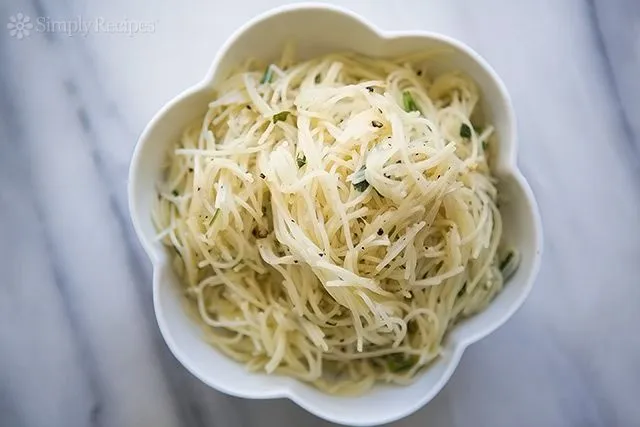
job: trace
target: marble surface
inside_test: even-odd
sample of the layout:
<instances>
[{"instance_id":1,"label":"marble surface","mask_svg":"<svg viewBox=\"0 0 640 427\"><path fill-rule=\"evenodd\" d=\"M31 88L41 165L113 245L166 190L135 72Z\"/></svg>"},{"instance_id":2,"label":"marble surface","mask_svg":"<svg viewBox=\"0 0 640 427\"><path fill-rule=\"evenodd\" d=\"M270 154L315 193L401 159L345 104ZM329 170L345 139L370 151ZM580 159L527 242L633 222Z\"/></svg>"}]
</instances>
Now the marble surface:
<instances>
[{"instance_id":1,"label":"marble surface","mask_svg":"<svg viewBox=\"0 0 640 427\"><path fill-rule=\"evenodd\" d=\"M139 132L159 106L203 76L216 50L231 32L253 15L276 5L277 1L132 0L92 1L3 0L0 4L0 224L0 425L9 427L74 426L230 426L329 426L288 401L249 401L226 396L204 386L177 363L161 339L152 311L150 266L133 233L125 201L128 162ZM340 1L385 29L432 29L460 38L485 56L506 81L518 113L521 147L519 161L537 196L546 232L545 253L538 282L524 307L500 330L468 349L450 383L429 405L395 426L639 426L640 419L640 209L640 3L636 0L468 0L399 1ZM147 31L127 35L127 28L97 26L87 31L51 23L77 20L144 24ZM38 25L22 40L12 37L5 24L20 11Z\"/></svg>"}]
</instances>

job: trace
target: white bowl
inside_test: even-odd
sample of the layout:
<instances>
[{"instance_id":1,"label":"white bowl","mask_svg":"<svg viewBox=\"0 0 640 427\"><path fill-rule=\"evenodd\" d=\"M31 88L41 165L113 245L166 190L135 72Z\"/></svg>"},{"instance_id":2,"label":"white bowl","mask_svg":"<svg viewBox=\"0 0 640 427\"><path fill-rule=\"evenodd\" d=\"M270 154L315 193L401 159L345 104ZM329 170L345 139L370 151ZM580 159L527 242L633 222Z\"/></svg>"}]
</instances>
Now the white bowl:
<instances>
[{"instance_id":1,"label":"white bowl","mask_svg":"<svg viewBox=\"0 0 640 427\"><path fill-rule=\"evenodd\" d=\"M287 397L314 414L331 421L351 425L373 425L393 421L414 412L433 398L443 387L453 373L465 348L498 328L520 307L530 290L539 267L542 245L541 223L532 191L516 165L516 127L514 114L505 86L487 63L467 46L446 36L422 31L398 32L381 31L350 11L323 4L303 4L277 8L252 20L237 31L221 48L204 80L178 96L158 112L143 131L134 153L129 174L129 206L135 230L153 265L154 307L161 332L173 354L190 372L215 389L236 396L257 399ZM298 54L303 59L330 52L349 50L372 56L396 56L416 51L446 47L449 52L438 57L442 67L460 69L472 77L480 87L485 115L495 125L500 145L494 164L504 202L501 207L507 241L521 252L521 265L504 289L486 310L456 326L445 341L443 355L422 373L413 384L406 386L377 385L367 394L357 397L338 397L325 394L308 385L288 377L248 372L243 365L229 359L201 339L201 329L186 315L176 278L170 265L166 248L154 240L155 232L150 213L156 192L155 185L161 177L161 165L168 147L177 141L184 127L206 111L212 97L211 86L227 75L231 68L247 57L258 57L266 61L278 57L284 44L295 39Z\"/></svg>"}]
</instances>

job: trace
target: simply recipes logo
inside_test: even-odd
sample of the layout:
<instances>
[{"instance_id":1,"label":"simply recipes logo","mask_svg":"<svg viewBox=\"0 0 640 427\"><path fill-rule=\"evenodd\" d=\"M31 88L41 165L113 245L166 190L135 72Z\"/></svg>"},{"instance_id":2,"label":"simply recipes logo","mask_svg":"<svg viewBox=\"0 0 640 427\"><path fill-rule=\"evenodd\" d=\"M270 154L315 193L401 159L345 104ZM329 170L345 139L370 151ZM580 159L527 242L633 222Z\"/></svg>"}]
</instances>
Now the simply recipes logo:
<instances>
[{"instance_id":1,"label":"simply recipes logo","mask_svg":"<svg viewBox=\"0 0 640 427\"><path fill-rule=\"evenodd\" d=\"M133 20L126 18L118 20L111 20L101 17L89 19L79 16L69 19L57 19L46 16L41 16L32 20L29 16L22 13L17 13L14 15L10 16L6 27L10 36L20 40L27 38L34 33L57 33L64 34L70 37L77 36L85 37L89 34L117 34L129 36L154 33L156 29L157 22L153 21Z\"/></svg>"}]
</instances>

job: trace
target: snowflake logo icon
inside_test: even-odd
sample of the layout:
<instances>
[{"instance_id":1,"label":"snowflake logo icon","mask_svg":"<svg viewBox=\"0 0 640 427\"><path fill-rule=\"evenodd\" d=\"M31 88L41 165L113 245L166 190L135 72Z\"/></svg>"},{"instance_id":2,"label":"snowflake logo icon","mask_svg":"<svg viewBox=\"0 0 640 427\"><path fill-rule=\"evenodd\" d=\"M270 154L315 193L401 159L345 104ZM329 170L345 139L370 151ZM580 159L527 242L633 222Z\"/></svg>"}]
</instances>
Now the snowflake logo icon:
<instances>
[{"instance_id":1,"label":"snowflake logo icon","mask_svg":"<svg viewBox=\"0 0 640 427\"><path fill-rule=\"evenodd\" d=\"M30 17L22 13L18 13L15 15L10 17L7 27L11 36L16 38L20 40L30 35L30 31L33 27Z\"/></svg>"}]
</instances>

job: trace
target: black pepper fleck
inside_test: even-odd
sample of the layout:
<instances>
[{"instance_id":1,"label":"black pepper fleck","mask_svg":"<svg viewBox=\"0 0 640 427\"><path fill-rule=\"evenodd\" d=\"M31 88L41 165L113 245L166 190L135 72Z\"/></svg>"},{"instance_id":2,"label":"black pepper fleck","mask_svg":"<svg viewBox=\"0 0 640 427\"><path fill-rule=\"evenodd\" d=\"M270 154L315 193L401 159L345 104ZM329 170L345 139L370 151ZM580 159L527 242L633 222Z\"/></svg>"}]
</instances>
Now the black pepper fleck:
<instances>
[{"instance_id":1,"label":"black pepper fleck","mask_svg":"<svg viewBox=\"0 0 640 427\"><path fill-rule=\"evenodd\" d=\"M419 76L423 75L422 74L422 70L419 70L415 73Z\"/></svg>"},{"instance_id":2,"label":"black pepper fleck","mask_svg":"<svg viewBox=\"0 0 640 427\"><path fill-rule=\"evenodd\" d=\"M372 86L368 86L367 89L369 92L374 92L374 88Z\"/></svg>"},{"instance_id":3,"label":"black pepper fleck","mask_svg":"<svg viewBox=\"0 0 640 427\"><path fill-rule=\"evenodd\" d=\"M265 177L264 173L260 173L260 178L265 179L266 175Z\"/></svg>"},{"instance_id":4,"label":"black pepper fleck","mask_svg":"<svg viewBox=\"0 0 640 427\"><path fill-rule=\"evenodd\" d=\"M379 228L377 232L378 235L381 236L384 234L384 230L381 228Z\"/></svg>"}]
</instances>

